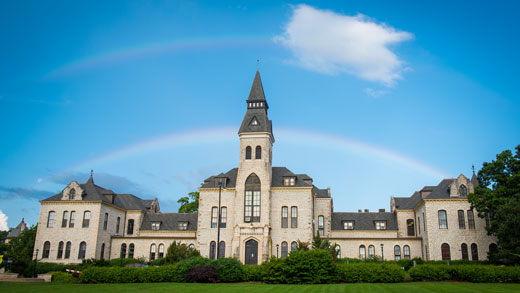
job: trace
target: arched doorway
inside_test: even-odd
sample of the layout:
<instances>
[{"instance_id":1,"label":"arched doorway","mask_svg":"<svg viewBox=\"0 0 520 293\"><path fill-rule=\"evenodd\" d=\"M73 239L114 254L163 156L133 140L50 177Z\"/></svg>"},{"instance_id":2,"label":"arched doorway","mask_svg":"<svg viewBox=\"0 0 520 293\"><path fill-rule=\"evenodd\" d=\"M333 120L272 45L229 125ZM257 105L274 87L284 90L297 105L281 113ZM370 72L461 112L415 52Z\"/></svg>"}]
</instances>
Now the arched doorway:
<instances>
[{"instance_id":1,"label":"arched doorway","mask_svg":"<svg viewBox=\"0 0 520 293\"><path fill-rule=\"evenodd\" d=\"M251 239L246 242L245 249L245 264L248 265L257 265L258 263L258 242L254 240Z\"/></svg>"}]
</instances>

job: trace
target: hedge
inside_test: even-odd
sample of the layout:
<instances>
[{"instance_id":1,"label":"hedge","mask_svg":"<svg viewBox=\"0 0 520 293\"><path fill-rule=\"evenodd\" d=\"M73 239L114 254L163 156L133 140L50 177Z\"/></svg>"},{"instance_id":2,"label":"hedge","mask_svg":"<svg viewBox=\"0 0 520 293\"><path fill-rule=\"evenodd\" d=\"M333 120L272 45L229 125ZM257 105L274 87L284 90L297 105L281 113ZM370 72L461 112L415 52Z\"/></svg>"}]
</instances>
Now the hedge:
<instances>
[{"instance_id":1,"label":"hedge","mask_svg":"<svg viewBox=\"0 0 520 293\"><path fill-rule=\"evenodd\" d=\"M409 272L412 279L416 281L435 281L452 280L472 282L484 282L488 283L505 282L520 282L520 266L509 266L511 267L478 264L472 265L439 265L425 264L411 268Z\"/></svg>"},{"instance_id":2,"label":"hedge","mask_svg":"<svg viewBox=\"0 0 520 293\"><path fill-rule=\"evenodd\" d=\"M339 263L337 265L337 281L344 283L357 283L361 282L366 283L394 283L403 281L405 274L402 268L398 264L376 263L357 263L353 264Z\"/></svg>"},{"instance_id":3,"label":"hedge","mask_svg":"<svg viewBox=\"0 0 520 293\"><path fill-rule=\"evenodd\" d=\"M242 280L243 272L242 266L243 266L241 262L235 259L231 258L219 258L213 263L218 273L218 280L225 282L238 282Z\"/></svg>"},{"instance_id":4,"label":"hedge","mask_svg":"<svg viewBox=\"0 0 520 293\"><path fill-rule=\"evenodd\" d=\"M264 266L262 265L243 265L242 268L242 280L247 282L258 281L263 281L263 274Z\"/></svg>"}]
</instances>

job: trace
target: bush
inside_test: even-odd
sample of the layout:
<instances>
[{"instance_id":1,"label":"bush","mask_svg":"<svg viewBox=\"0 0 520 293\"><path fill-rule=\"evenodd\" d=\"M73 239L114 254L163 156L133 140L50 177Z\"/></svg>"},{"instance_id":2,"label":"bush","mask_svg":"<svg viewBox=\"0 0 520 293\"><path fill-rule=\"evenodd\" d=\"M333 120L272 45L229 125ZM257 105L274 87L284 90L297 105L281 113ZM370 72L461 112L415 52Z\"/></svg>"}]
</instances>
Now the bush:
<instances>
[{"instance_id":1,"label":"bush","mask_svg":"<svg viewBox=\"0 0 520 293\"><path fill-rule=\"evenodd\" d=\"M269 262L265 264L264 275L264 282L269 283L309 284L330 283L334 281L336 276L336 267L331 253L328 250L315 249L308 251L299 250L291 252L289 256L283 259L272 258Z\"/></svg>"},{"instance_id":2,"label":"bush","mask_svg":"<svg viewBox=\"0 0 520 293\"><path fill-rule=\"evenodd\" d=\"M231 258L219 258L212 264L216 267L218 275L218 279L223 282L238 282L242 280L243 271L241 262L235 259Z\"/></svg>"},{"instance_id":3,"label":"bush","mask_svg":"<svg viewBox=\"0 0 520 293\"><path fill-rule=\"evenodd\" d=\"M158 266L165 265L167 262L165 258L159 258L157 259L156 259L150 262L150 265L154 266Z\"/></svg>"},{"instance_id":4,"label":"bush","mask_svg":"<svg viewBox=\"0 0 520 293\"><path fill-rule=\"evenodd\" d=\"M340 263L337 264L337 282L354 283L362 282L369 283L378 283L382 282L387 283L394 283L403 281L405 275L403 270L399 265L390 263L378 263L363 262L354 264Z\"/></svg>"},{"instance_id":5,"label":"bush","mask_svg":"<svg viewBox=\"0 0 520 293\"><path fill-rule=\"evenodd\" d=\"M200 252L194 248L189 248L186 244L175 241L173 241L171 245L168 247L166 256L165 258L167 263L175 263L184 259L200 256Z\"/></svg>"},{"instance_id":6,"label":"bush","mask_svg":"<svg viewBox=\"0 0 520 293\"><path fill-rule=\"evenodd\" d=\"M78 278L73 276L74 275L69 273L63 272L50 272L50 273L52 276L52 282L67 283L78 283L79 281L79 279Z\"/></svg>"},{"instance_id":7,"label":"bush","mask_svg":"<svg viewBox=\"0 0 520 293\"><path fill-rule=\"evenodd\" d=\"M425 264L412 267L409 271L410 277L415 281L422 281L426 280L433 281L440 281L447 280L451 279L451 274L449 270L447 270L451 267L444 265L439 265Z\"/></svg>"},{"instance_id":8,"label":"bush","mask_svg":"<svg viewBox=\"0 0 520 293\"><path fill-rule=\"evenodd\" d=\"M255 281L262 281L263 279L263 273L264 265L258 266L260 265L243 265L242 268L242 280L250 282Z\"/></svg>"},{"instance_id":9,"label":"bush","mask_svg":"<svg viewBox=\"0 0 520 293\"><path fill-rule=\"evenodd\" d=\"M189 271L185 276L185 280L186 282L209 283L216 283L218 280L217 276L219 276L215 267L211 265L203 265L205 266L200 266L192 268Z\"/></svg>"},{"instance_id":10,"label":"bush","mask_svg":"<svg viewBox=\"0 0 520 293\"><path fill-rule=\"evenodd\" d=\"M143 258L122 258L124 259L118 258L114 258L116 259L111 259L109 262L109 266L116 267L117 267L121 266L121 262L123 267L127 265L128 264L145 264L147 263L145 259Z\"/></svg>"},{"instance_id":11,"label":"bush","mask_svg":"<svg viewBox=\"0 0 520 293\"><path fill-rule=\"evenodd\" d=\"M182 260L176 264L177 268L177 274L176 272L174 281L178 282L182 282L185 280L185 276L190 270L190 269L201 266L207 266L212 264L212 260L205 258L198 256L200 257L194 257Z\"/></svg>"}]
</instances>

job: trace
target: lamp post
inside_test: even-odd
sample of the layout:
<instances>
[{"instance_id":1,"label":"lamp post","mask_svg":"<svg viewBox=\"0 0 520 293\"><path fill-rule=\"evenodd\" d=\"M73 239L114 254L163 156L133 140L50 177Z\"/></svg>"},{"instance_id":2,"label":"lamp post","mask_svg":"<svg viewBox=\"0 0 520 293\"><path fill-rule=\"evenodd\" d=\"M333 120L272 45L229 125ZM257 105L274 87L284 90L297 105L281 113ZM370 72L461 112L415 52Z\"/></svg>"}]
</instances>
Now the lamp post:
<instances>
[{"instance_id":1,"label":"lamp post","mask_svg":"<svg viewBox=\"0 0 520 293\"><path fill-rule=\"evenodd\" d=\"M279 244L276 244L277 258L279 257Z\"/></svg>"},{"instance_id":2,"label":"lamp post","mask_svg":"<svg viewBox=\"0 0 520 293\"><path fill-rule=\"evenodd\" d=\"M36 271L37 259L39 251L39 249L36 249L35 253L36 252L34 260L34 264L33 277L36 278L37 276Z\"/></svg>"},{"instance_id":3,"label":"lamp post","mask_svg":"<svg viewBox=\"0 0 520 293\"><path fill-rule=\"evenodd\" d=\"M382 261L384 261L384 252L383 247L384 249L384 245L385 244L381 243L381 249L382 257Z\"/></svg>"},{"instance_id":4,"label":"lamp post","mask_svg":"<svg viewBox=\"0 0 520 293\"><path fill-rule=\"evenodd\" d=\"M222 182L223 184L222 179L218 179L217 184L218 182L219 190L219 196L218 213L217 232L217 260L220 256L220 231L221 213L221 200Z\"/></svg>"}]
</instances>

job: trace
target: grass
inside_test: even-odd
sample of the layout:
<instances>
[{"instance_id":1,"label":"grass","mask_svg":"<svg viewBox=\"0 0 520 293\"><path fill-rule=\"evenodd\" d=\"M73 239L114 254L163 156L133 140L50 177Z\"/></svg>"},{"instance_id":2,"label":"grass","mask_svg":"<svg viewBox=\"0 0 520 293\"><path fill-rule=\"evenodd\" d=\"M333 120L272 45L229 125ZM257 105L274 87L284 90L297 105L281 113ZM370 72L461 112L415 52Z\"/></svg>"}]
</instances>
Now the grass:
<instances>
[{"instance_id":1,"label":"grass","mask_svg":"<svg viewBox=\"0 0 520 293\"><path fill-rule=\"evenodd\" d=\"M50 292L54 293L63 292L72 292L76 293L87 292L152 292L156 293L161 292L217 292L221 293L266 292L283 292L285 293L296 292L300 293L307 292L395 292L399 293L406 292L455 292L459 293L468 292L520 292L520 284L482 284L451 282L418 282L414 283L380 284L338 284L316 285L269 285L258 283L218 284L162 283L128 284L69 284L47 283L0 283L0 292L34 292L41 293Z\"/></svg>"}]
</instances>

